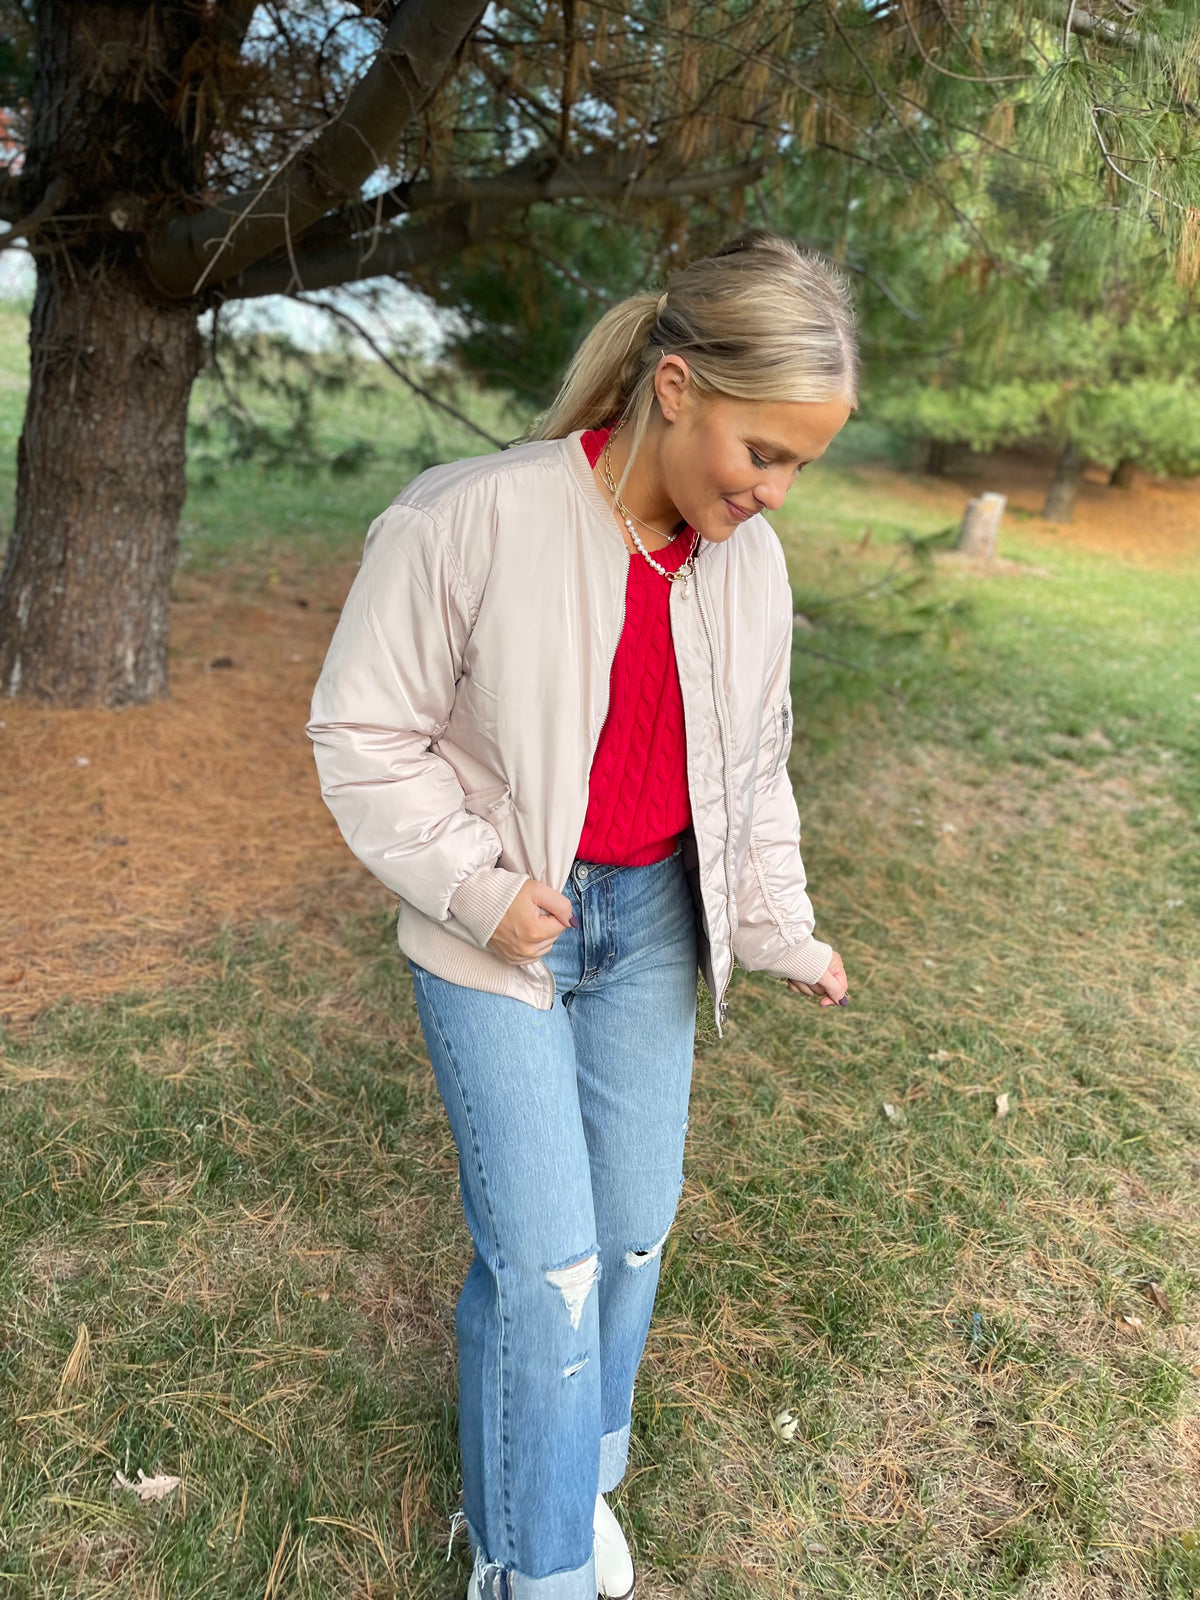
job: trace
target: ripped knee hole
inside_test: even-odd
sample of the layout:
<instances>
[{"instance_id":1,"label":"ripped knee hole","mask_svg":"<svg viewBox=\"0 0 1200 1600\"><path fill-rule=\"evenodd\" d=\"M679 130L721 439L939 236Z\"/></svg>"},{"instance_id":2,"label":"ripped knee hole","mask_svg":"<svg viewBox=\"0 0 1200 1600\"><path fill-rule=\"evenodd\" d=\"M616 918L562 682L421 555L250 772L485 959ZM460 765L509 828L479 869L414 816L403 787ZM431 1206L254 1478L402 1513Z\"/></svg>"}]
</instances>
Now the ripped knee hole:
<instances>
[{"instance_id":1,"label":"ripped knee hole","mask_svg":"<svg viewBox=\"0 0 1200 1600\"><path fill-rule=\"evenodd\" d=\"M594 1252L582 1260L565 1267L548 1270L545 1274L546 1280L561 1292L573 1330L578 1328L587 1298L599 1275L599 1254Z\"/></svg>"}]
</instances>

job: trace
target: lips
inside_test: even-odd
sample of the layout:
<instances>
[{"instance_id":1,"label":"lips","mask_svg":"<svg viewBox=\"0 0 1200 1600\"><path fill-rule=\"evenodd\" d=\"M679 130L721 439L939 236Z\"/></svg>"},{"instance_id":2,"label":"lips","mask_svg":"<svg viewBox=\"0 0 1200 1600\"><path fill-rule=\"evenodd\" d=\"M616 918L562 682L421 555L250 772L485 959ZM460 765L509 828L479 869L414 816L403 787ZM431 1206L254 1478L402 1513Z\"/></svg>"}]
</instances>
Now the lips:
<instances>
[{"instance_id":1,"label":"lips","mask_svg":"<svg viewBox=\"0 0 1200 1600\"><path fill-rule=\"evenodd\" d=\"M753 509L744 509L723 496L723 501L733 520L740 522L746 520L755 514Z\"/></svg>"}]
</instances>

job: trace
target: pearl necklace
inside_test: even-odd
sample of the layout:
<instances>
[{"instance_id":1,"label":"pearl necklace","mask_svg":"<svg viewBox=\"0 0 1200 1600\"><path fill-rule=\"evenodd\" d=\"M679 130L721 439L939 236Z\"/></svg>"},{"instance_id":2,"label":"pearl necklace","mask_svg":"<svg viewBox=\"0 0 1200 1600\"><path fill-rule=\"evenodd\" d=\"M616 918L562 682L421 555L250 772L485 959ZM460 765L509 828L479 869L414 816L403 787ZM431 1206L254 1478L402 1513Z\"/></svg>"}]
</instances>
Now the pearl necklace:
<instances>
[{"instance_id":1,"label":"pearl necklace","mask_svg":"<svg viewBox=\"0 0 1200 1600\"><path fill-rule=\"evenodd\" d=\"M624 424L625 419L621 419L611 431L605 444L602 456L602 467L606 484L612 496L615 508L628 531L638 551L650 565L670 582L682 581L684 591L686 595L688 580L694 570L700 535L696 529L691 550L682 565L674 572L668 570L658 563L646 549L633 524L632 515L620 499L613 476L611 462L611 440Z\"/></svg>"}]
</instances>

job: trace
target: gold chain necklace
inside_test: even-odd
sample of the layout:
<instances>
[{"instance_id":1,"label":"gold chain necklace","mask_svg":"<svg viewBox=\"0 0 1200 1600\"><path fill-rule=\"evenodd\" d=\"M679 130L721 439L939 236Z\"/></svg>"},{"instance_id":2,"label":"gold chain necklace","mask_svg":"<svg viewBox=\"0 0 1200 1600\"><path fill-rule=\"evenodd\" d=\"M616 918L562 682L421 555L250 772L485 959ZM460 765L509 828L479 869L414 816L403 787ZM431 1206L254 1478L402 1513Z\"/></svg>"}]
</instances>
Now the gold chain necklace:
<instances>
[{"instance_id":1,"label":"gold chain necklace","mask_svg":"<svg viewBox=\"0 0 1200 1600\"><path fill-rule=\"evenodd\" d=\"M602 468L606 484L612 496L615 509L629 532L636 548L649 564L670 582L682 581L684 594L686 593L688 580L694 570L700 537L699 530L695 531L692 548L683 564L674 572L668 570L658 563L646 549L633 524L632 515L620 499L613 476L611 461L611 442L624 423L623 417L611 431L606 441L602 455Z\"/></svg>"}]
</instances>

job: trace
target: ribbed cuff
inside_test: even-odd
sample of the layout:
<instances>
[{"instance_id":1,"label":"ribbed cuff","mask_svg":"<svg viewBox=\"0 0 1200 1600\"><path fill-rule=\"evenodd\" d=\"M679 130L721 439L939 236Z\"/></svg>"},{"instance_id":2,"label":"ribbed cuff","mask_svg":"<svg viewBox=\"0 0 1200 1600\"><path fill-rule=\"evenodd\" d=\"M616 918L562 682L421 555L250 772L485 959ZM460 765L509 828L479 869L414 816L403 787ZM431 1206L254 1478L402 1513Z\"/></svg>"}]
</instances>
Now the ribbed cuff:
<instances>
[{"instance_id":1,"label":"ribbed cuff","mask_svg":"<svg viewBox=\"0 0 1200 1600\"><path fill-rule=\"evenodd\" d=\"M810 984L818 982L828 969L834 952L830 945L811 937L805 943L795 946L784 961L766 969L769 974Z\"/></svg>"},{"instance_id":2,"label":"ribbed cuff","mask_svg":"<svg viewBox=\"0 0 1200 1600\"><path fill-rule=\"evenodd\" d=\"M486 947L496 928L529 875L514 872L495 866L484 866L473 871L454 892L449 899L449 911L470 933L481 950Z\"/></svg>"}]
</instances>

